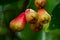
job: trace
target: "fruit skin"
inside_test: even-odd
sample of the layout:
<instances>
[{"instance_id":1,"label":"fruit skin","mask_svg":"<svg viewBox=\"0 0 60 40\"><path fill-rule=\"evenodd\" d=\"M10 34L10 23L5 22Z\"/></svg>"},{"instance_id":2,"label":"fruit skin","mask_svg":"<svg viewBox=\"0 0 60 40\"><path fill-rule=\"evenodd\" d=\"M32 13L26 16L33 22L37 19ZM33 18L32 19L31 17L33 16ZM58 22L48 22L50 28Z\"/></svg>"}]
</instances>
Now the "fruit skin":
<instances>
[{"instance_id":1,"label":"fruit skin","mask_svg":"<svg viewBox=\"0 0 60 40\"><path fill-rule=\"evenodd\" d=\"M39 9L40 9L44 7L45 7L46 3L46 0L35 0L35 6Z\"/></svg>"},{"instance_id":2,"label":"fruit skin","mask_svg":"<svg viewBox=\"0 0 60 40\"><path fill-rule=\"evenodd\" d=\"M38 12L38 23L42 24L44 26L50 23L51 19L50 13L49 15L47 11L43 9L39 9Z\"/></svg>"},{"instance_id":3,"label":"fruit skin","mask_svg":"<svg viewBox=\"0 0 60 40\"><path fill-rule=\"evenodd\" d=\"M26 17L26 21L32 24L36 23L38 18L37 12L36 12L32 9L26 9L25 13Z\"/></svg>"},{"instance_id":4,"label":"fruit skin","mask_svg":"<svg viewBox=\"0 0 60 40\"><path fill-rule=\"evenodd\" d=\"M10 28L14 31L22 31L25 27L26 21L26 17L24 12L22 12L22 13L10 22Z\"/></svg>"},{"instance_id":5,"label":"fruit skin","mask_svg":"<svg viewBox=\"0 0 60 40\"><path fill-rule=\"evenodd\" d=\"M36 23L34 24L30 24L30 27L32 31L37 32L41 31L43 29L43 25L39 24L40 23Z\"/></svg>"}]
</instances>

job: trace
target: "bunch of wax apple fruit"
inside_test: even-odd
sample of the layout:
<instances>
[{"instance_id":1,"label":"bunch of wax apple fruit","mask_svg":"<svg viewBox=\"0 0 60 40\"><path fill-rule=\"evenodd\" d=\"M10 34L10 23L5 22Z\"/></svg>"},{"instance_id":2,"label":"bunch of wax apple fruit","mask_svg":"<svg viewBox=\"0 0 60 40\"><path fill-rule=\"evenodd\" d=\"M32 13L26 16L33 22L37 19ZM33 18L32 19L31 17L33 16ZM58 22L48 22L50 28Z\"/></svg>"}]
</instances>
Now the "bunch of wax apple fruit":
<instances>
[{"instance_id":1,"label":"bunch of wax apple fruit","mask_svg":"<svg viewBox=\"0 0 60 40\"><path fill-rule=\"evenodd\" d=\"M46 4L46 0L35 0L35 4L38 9L38 12L37 12L32 9L26 9L25 12L20 13L20 15L19 15L10 22L10 28L15 32L21 31L25 29L26 26L25 26L27 22L31 25L30 26L31 30L37 32L43 29L44 27L45 29L45 25L50 23L51 19L50 13L49 15L48 12L44 9L43 9Z\"/></svg>"}]
</instances>

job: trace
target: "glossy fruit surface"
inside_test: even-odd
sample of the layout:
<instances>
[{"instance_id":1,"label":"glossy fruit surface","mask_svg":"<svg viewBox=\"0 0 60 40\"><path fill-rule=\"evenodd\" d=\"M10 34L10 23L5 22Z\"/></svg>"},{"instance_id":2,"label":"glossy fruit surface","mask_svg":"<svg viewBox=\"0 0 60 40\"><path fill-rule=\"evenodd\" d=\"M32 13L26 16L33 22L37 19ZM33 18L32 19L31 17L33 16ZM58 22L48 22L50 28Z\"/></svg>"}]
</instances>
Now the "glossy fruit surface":
<instances>
[{"instance_id":1,"label":"glossy fruit surface","mask_svg":"<svg viewBox=\"0 0 60 40\"><path fill-rule=\"evenodd\" d=\"M26 21L33 24L36 23L36 22L38 18L38 16L36 12L32 9L26 9L25 13L26 15Z\"/></svg>"},{"instance_id":2,"label":"glossy fruit surface","mask_svg":"<svg viewBox=\"0 0 60 40\"><path fill-rule=\"evenodd\" d=\"M39 10L38 11L38 17L39 15L38 21L39 23L44 24L49 23L51 21L51 17L49 13L48 15L48 12L46 10L42 9L41 9Z\"/></svg>"},{"instance_id":3,"label":"glossy fruit surface","mask_svg":"<svg viewBox=\"0 0 60 40\"><path fill-rule=\"evenodd\" d=\"M38 11L38 17L39 15L38 19L38 23L42 24L43 25L43 29L46 30L49 26L51 19L50 13L49 15L48 13L45 9L41 9L39 10Z\"/></svg>"},{"instance_id":4,"label":"glossy fruit surface","mask_svg":"<svg viewBox=\"0 0 60 40\"><path fill-rule=\"evenodd\" d=\"M25 13L24 12L22 13L10 22L10 28L15 31L20 31L24 29L25 28L26 20Z\"/></svg>"}]
</instances>

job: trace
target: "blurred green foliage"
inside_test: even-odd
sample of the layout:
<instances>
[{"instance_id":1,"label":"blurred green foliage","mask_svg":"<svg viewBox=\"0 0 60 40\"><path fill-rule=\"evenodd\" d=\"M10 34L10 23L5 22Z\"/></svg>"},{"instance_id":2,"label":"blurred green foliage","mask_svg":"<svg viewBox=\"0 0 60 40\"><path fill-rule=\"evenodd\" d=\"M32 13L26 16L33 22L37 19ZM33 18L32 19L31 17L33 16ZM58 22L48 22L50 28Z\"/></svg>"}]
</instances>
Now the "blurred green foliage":
<instances>
[{"instance_id":1,"label":"blurred green foliage","mask_svg":"<svg viewBox=\"0 0 60 40\"><path fill-rule=\"evenodd\" d=\"M21 32L20 31L20 35L18 37L17 34L10 29L9 26L10 21L16 17L22 12L23 12L28 8L34 9L35 11L39 11L38 10L35 5L34 2L36 0L0 0L0 40L20 40L20 39L23 40L42 40L43 35L42 37L43 32L42 31L44 30L42 30L38 32L33 32L30 28L29 23L26 24L26 28ZM49 26L46 30L47 31L48 30L52 31L52 30L60 29L59 25L60 26L59 20L60 21L59 17L60 19L60 3L59 5L60 1L60 0L47 0L47 3L44 9L50 14L52 19L51 18L51 22ZM54 32L50 32L54 34L55 33L57 32L55 31L53 31ZM45 33L49 35L51 34L49 33ZM48 40L47 38L46 40ZM57 35L58 34L56 34L56 35ZM54 35L53 34L53 36L54 36ZM59 37L60 37L60 36L59 35ZM3 39L3 38L4 38L5 39ZM59 40L59 39L58 38L58 40Z\"/></svg>"}]
</instances>

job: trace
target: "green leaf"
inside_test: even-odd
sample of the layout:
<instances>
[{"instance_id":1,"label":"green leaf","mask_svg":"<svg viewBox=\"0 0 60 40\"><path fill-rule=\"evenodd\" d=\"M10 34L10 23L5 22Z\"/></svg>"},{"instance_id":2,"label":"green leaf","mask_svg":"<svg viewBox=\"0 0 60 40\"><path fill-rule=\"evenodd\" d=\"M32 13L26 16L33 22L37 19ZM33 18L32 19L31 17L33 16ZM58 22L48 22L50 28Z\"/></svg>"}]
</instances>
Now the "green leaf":
<instances>
[{"instance_id":1,"label":"green leaf","mask_svg":"<svg viewBox=\"0 0 60 40\"><path fill-rule=\"evenodd\" d=\"M59 29L60 29L60 22L59 24L60 18L60 2L59 5L58 3L52 12L52 18L51 23L49 28L52 30Z\"/></svg>"}]
</instances>

